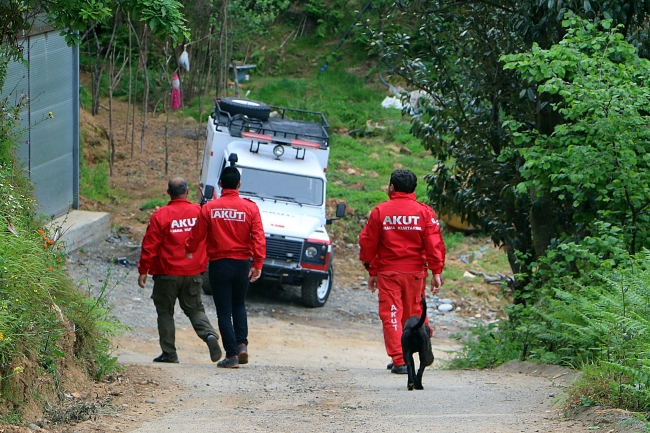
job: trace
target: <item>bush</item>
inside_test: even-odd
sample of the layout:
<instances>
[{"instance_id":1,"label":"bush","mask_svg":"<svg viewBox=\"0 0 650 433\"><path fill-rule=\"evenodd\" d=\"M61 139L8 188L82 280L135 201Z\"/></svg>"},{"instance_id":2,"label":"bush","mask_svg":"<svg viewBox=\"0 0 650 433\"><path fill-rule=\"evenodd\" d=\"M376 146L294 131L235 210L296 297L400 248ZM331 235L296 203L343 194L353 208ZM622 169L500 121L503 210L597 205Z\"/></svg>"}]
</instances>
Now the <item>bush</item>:
<instances>
[{"instance_id":1,"label":"bush","mask_svg":"<svg viewBox=\"0 0 650 433\"><path fill-rule=\"evenodd\" d=\"M511 359L518 359L550 363L581 369L584 373L582 380L570 391L571 403L611 406L646 413L650 411L650 362L647 355L650 348L650 250L631 257L610 242L602 242L608 238L604 233L598 242L590 237L570 248L558 248L549 254L556 262L542 261L544 269L538 273L547 276L547 281L536 290L538 301L528 306L514 305L509 309L510 320L501 324L474 328L465 339L465 346L460 356L451 363L455 367L492 367ZM594 256L611 249L618 250L618 256L600 260L600 269L586 272ZM571 255L571 263L583 272L561 272L567 265L566 256ZM610 234L617 231L610 227Z\"/></svg>"}]
</instances>

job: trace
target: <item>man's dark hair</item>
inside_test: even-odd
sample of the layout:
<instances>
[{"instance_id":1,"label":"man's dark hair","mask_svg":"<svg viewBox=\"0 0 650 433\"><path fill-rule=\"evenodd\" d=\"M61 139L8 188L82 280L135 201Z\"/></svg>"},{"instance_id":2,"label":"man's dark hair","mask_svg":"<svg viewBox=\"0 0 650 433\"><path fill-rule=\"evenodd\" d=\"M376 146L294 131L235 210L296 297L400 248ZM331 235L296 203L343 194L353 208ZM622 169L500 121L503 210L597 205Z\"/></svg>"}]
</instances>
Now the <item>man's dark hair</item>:
<instances>
[{"instance_id":1,"label":"man's dark hair","mask_svg":"<svg viewBox=\"0 0 650 433\"><path fill-rule=\"evenodd\" d=\"M187 192L188 188L188 183L182 178L178 177L169 180L168 185L168 192L171 198L177 198L183 196Z\"/></svg>"},{"instance_id":2,"label":"man's dark hair","mask_svg":"<svg viewBox=\"0 0 650 433\"><path fill-rule=\"evenodd\" d=\"M220 178L221 186L225 189L236 189L240 181L241 177L239 170L235 167L227 167L223 169Z\"/></svg>"},{"instance_id":3,"label":"man's dark hair","mask_svg":"<svg viewBox=\"0 0 650 433\"><path fill-rule=\"evenodd\" d=\"M399 169L394 171L391 175L390 182L394 187L395 191L398 192L410 193L414 192L417 185L417 177L412 171L403 169Z\"/></svg>"}]
</instances>

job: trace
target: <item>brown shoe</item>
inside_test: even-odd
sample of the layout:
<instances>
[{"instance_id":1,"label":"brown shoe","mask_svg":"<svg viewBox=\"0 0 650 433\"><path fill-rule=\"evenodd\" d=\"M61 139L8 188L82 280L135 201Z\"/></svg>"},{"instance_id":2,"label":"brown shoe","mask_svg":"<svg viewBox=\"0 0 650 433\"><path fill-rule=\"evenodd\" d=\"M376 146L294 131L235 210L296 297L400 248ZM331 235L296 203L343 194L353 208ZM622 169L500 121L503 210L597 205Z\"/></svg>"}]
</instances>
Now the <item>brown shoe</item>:
<instances>
[{"instance_id":1,"label":"brown shoe","mask_svg":"<svg viewBox=\"0 0 650 433\"><path fill-rule=\"evenodd\" d=\"M248 357L247 346L244 344L239 344L238 349L238 356L239 364L247 364L248 362Z\"/></svg>"}]
</instances>

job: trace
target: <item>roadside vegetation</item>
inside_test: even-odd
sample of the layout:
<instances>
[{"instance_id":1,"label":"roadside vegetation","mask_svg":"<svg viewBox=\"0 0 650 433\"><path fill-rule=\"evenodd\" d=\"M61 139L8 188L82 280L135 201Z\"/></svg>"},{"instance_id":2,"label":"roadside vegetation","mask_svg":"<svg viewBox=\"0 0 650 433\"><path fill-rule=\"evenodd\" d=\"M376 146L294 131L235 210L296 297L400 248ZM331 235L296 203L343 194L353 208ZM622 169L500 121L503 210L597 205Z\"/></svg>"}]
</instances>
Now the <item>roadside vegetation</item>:
<instances>
[{"instance_id":1,"label":"roadside vegetation","mask_svg":"<svg viewBox=\"0 0 650 433\"><path fill-rule=\"evenodd\" d=\"M571 407L600 405L632 410L648 420L650 411L650 376L647 372L650 245L649 119L650 82L648 14L642 1L566 2L527 0L496 5L492 2L377 2L357 24L356 18L364 3L263 1L251 8L239 1L212 8L188 4L181 16L179 2L163 1L170 21L159 23L148 2L129 12L78 3L89 20L84 28L73 22L71 40L82 34L82 67L91 77L89 88L82 93L82 104L97 114L100 96L128 100L131 117L141 116L144 131L149 113L166 113L174 62L186 48L193 67L181 72L184 112L203 124L216 96L244 96L271 104L324 112L332 127L328 191L329 199L348 203L350 218L332 227L334 237L353 244L371 207L384 199L389 173L400 166L412 169L423 180L416 193L442 214L455 215L482 231L481 235L506 251L494 259L493 267L509 266L515 278L500 288L508 319L474 328L459 337L465 348L452 365L459 368L490 368L512 359L548 362L583 370L582 379L569 391ZM52 233L36 234L28 198L21 218L7 212L5 236L46 243L25 256L39 283L58 275L61 257L47 243ZM111 122L108 143L97 163L82 167L82 192L94 201L120 200L108 187L115 155ZM378 78L381 71L392 85L421 91L417 106L408 106L408 94L403 92L404 112L379 107L387 89ZM49 306L55 295L65 317L76 317L64 295L29 286L28 290L46 297L38 307ZM234 62L256 64L251 82L234 83L228 67ZM30 197L9 158L1 170L22 195ZM141 134L132 127L127 135L133 151L146 152ZM10 362L3 365L2 387L22 371ZM459 235L445 233L450 252L465 240ZM4 329L21 318L7 317L0 344L16 330ZM141 207L154 208L164 202L163 197L153 197ZM448 279L462 280L461 269L446 270ZM18 304L6 295L4 312ZM336 44L343 33L349 36L341 46ZM69 2L54 2L64 10Z\"/></svg>"},{"instance_id":2,"label":"roadside vegetation","mask_svg":"<svg viewBox=\"0 0 650 433\"><path fill-rule=\"evenodd\" d=\"M111 338L125 329L111 314L105 295L112 287L76 287L63 269L65 261L64 246L59 241L62 229L40 218L29 181L21 164L14 157L15 149L24 131L20 130L22 111L29 101L25 95L0 100L0 423L21 424L26 413L38 418L47 407L57 410L65 406L67 393L85 386L89 379L100 379L120 369L112 352ZM27 5L11 0L3 4L0 31L0 89L4 84L9 61L23 61L23 36L32 24L46 13L49 24L63 31L69 43L79 43L80 33L111 17L122 5L97 2L80 2L63 0L43 2L37 1ZM155 27L154 35L164 35L173 38L184 37L187 30L180 12L180 3L170 0L164 2L134 2L130 11L143 25ZM81 166L85 192L90 186L99 198L111 189L106 189L102 167L91 169Z\"/></svg>"},{"instance_id":3,"label":"roadside vegetation","mask_svg":"<svg viewBox=\"0 0 650 433\"><path fill-rule=\"evenodd\" d=\"M13 155L18 132L13 127L21 107L11 106L7 100L1 100L0 123L0 421L19 423L25 411L38 412L42 405L58 405L65 401L64 393L83 382L86 375L98 379L117 370L116 358L110 355L112 347L110 338L125 328L111 317L110 309L103 296L108 287L101 288L99 297L93 297L73 284L62 268L65 261L62 245L56 240L60 236L59 227L51 227L37 216L29 182Z\"/></svg>"}]
</instances>

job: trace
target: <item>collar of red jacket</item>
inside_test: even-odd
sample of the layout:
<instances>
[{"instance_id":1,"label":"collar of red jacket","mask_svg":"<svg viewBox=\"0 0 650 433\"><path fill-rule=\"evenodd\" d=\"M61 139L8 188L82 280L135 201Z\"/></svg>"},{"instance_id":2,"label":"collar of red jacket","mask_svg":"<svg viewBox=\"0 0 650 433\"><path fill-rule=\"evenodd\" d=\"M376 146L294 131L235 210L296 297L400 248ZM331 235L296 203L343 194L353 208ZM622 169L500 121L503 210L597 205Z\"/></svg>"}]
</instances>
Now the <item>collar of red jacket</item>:
<instances>
[{"instance_id":1,"label":"collar of red jacket","mask_svg":"<svg viewBox=\"0 0 650 433\"><path fill-rule=\"evenodd\" d=\"M184 198L175 198L170 201L169 201L167 205L178 204L183 204L190 203L188 199Z\"/></svg>"},{"instance_id":2,"label":"collar of red jacket","mask_svg":"<svg viewBox=\"0 0 650 433\"><path fill-rule=\"evenodd\" d=\"M411 193L399 192L396 191L388 194L390 199L407 198L407 199L416 200L416 196L415 193Z\"/></svg>"},{"instance_id":3,"label":"collar of red jacket","mask_svg":"<svg viewBox=\"0 0 650 433\"><path fill-rule=\"evenodd\" d=\"M239 195L239 193L237 189L225 189L225 188L222 190L221 197L229 196L233 196L238 197Z\"/></svg>"}]
</instances>

